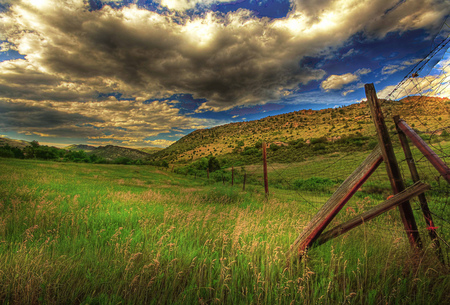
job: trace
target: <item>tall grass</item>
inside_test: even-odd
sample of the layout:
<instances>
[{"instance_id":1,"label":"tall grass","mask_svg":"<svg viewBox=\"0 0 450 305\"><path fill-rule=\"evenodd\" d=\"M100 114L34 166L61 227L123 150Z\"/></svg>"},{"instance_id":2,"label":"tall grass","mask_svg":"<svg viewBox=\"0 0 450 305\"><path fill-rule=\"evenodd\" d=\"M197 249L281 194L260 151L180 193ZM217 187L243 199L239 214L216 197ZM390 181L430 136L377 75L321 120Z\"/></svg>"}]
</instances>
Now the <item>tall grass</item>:
<instances>
[{"instance_id":1,"label":"tall grass","mask_svg":"<svg viewBox=\"0 0 450 305\"><path fill-rule=\"evenodd\" d=\"M432 245L428 243L423 252L411 252L395 210L327 244L313 249L300 261L286 262L285 252L310 218L311 210L288 191L276 190L266 201L260 187L248 186L246 192L217 183L212 185L148 167L109 165L88 165L0 159L0 302L6 304L337 304L444 304L450 302L448 288L450 283L449 270L436 259ZM352 216L359 210L344 210L338 220Z\"/></svg>"}]
</instances>

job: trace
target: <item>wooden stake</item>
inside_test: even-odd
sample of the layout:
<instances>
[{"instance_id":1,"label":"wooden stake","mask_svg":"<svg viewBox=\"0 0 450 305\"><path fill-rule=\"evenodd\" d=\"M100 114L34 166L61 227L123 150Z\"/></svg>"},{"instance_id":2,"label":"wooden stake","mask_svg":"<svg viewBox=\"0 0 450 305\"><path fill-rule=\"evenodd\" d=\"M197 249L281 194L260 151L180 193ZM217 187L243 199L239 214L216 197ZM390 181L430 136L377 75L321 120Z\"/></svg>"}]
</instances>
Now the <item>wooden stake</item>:
<instances>
[{"instance_id":1,"label":"wooden stake","mask_svg":"<svg viewBox=\"0 0 450 305\"><path fill-rule=\"evenodd\" d=\"M266 199L269 194L268 183L267 165L267 164L266 143L264 142L262 143L263 155L263 162L264 180L265 193Z\"/></svg>"},{"instance_id":2,"label":"wooden stake","mask_svg":"<svg viewBox=\"0 0 450 305\"><path fill-rule=\"evenodd\" d=\"M397 161L395 155L390 137L385 123L383 114L380 107L374 86L373 84L366 84L365 87L366 96L369 104L377 132L378 138L386 168L394 195L404 190L405 188ZM422 246L418 230L410 203L407 201L398 206L405 230L411 245L413 248L417 247L421 248Z\"/></svg>"},{"instance_id":3,"label":"wooden stake","mask_svg":"<svg viewBox=\"0 0 450 305\"><path fill-rule=\"evenodd\" d=\"M415 131L410 128L406 122L401 119L398 119L397 127L403 132L422 153L430 162L450 185L450 169L439 157Z\"/></svg>"},{"instance_id":4,"label":"wooden stake","mask_svg":"<svg viewBox=\"0 0 450 305\"><path fill-rule=\"evenodd\" d=\"M421 180L415 164L414 160L407 138L405 134L399 126L402 121L398 115L393 118L395 123L401 145L403 149L405 156L411 175L413 182L417 182ZM427 229L431 240L435 243L438 253L438 255L441 261L444 261L442 251L437 234L435 230L435 226L433 222L432 216L424 193L418 195L419 200L422 211L427 225Z\"/></svg>"},{"instance_id":5,"label":"wooden stake","mask_svg":"<svg viewBox=\"0 0 450 305\"><path fill-rule=\"evenodd\" d=\"M382 163L382 156L380 147L378 145L371 154L366 159L339 187L311 220L303 231L294 242L285 256L289 259L291 253L297 251L298 255L302 256L304 251L313 243L342 208L377 168Z\"/></svg>"},{"instance_id":6,"label":"wooden stake","mask_svg":"<svg viewBox=\"0 0 450 305\"><path fill-rule=\"evenodd\" d=\"M426 184L419 181L410 187L399 193L382 203L376 206L368 211L361 214L355 217L344 223L339 225L320 235L316 241L313 245L316 246L320 245L336 237L345 233L367 221L372 219L402 203L418 195L423 194L423 192L430 189L430 186Z\"/></svg>"}]
</instances>

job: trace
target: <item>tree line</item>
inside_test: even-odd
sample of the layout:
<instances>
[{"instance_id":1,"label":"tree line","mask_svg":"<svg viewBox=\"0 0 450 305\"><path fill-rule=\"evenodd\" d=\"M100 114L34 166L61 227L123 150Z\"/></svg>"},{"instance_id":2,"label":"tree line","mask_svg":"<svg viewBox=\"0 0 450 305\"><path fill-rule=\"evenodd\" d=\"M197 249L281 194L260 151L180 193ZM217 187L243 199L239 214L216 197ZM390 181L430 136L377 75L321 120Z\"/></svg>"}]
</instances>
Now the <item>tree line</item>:
<instances>
[{"instance_id":1,"label":"tree line","mask_svg":"<svg viewBox=\"0 0 450 305\"><path fill-rule=\"evenodd\" d=\"M47 145L41 145L36 141L34 140L27 146L22 149L17 147L13 147L7 144L0 147L0 157L6 158L29 159L47 160L67 162L85 163L104 164L144 165L151 165L168 168L169 166L168 162L164 160L152 161L137 159L139 160L133 160L127 157L119 157L113 160L109 160L103 157L96 155L95 153L89 154L82 150L67 150L59 148L46 146Z\"/></svg>"}]
</instances>

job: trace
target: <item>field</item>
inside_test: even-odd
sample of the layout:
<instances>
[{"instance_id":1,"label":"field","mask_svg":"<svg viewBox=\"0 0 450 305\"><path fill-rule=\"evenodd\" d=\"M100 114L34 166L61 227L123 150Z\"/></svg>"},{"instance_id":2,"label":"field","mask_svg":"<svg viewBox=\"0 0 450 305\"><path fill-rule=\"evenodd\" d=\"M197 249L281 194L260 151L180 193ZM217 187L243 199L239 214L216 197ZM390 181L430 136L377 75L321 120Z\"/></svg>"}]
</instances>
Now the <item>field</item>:
<instances>
[{"instance_id":1,"label":"field","mask_svg":"<svg viewBox=\"0 0 450 305\"><path fill-rule=\"evenodd\" d=\"M423 251L412 251L402 229L397 210L393 210L322 246L311 249L302 260L285 261L285 252L319 207L308 201L325 202L330 194L326 191L313 194L306 192L299 198L299 192L281 188L273 188L267 200L260 185L249 185L242 192L242 186L179 175L150 166L136 166L62 163L46 161L7 159L0 159L0 303L7 304L444 304L450 303L450 270L440 263L424 229L419 211L415 211L425 245ZM336 223L348 218L381 201L381 195L365 196L356 197L337 217ZM301 163L294 168L272 167L272 175L275 169L284 170L284 176L291 176L300 171ZM337 166L336 157L326 156L320 160L325 167ZM429 204L439 206L441 199L436 197ZM443 236L449 240L449 233L444 231ZM277 177L271 175L271 181L276 182Z\"/></svg>"}]
</instances>

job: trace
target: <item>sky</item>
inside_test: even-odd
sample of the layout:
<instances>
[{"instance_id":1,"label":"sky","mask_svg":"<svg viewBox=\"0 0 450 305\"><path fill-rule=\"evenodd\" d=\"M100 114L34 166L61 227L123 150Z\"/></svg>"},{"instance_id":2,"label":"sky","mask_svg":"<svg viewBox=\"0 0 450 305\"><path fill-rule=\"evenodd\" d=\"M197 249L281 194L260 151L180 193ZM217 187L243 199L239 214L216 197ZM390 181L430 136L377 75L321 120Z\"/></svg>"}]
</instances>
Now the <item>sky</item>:
<instances>
[{"instance_id":1,"label":"sky","mask_svg":"<svg viewBox=\"0 0 450 305\"><path fill-rule=\"evenodd\" d=\"M211 0L0 0L0 136L30 141L35 139L42 145L66 146L72 144L166 147L196 129L208 128L233 122L241 122L304 109L324 109L357 103L365 98L364 83L374 83L380 99L389 93L421 59L445 38L445 30L450 23L450 5L448 0Z\"/></svg>"}]
</instances>

